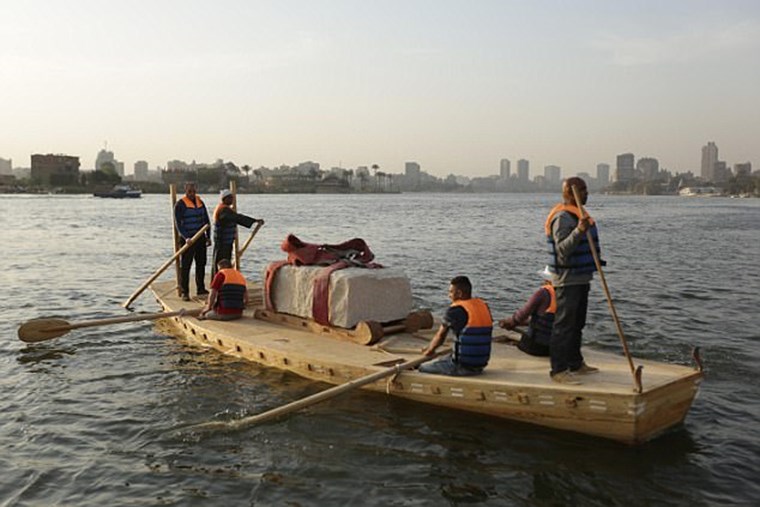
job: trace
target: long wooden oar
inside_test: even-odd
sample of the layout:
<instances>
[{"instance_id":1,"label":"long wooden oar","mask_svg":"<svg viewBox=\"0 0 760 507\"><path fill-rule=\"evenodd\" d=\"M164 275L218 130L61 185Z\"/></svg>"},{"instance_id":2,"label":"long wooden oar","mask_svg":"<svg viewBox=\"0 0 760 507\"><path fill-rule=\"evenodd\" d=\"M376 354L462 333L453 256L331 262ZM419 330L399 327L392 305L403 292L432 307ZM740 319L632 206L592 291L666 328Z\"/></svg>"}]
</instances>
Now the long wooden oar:
<instances>
[{"instance_id":1,"label":"long wooden oar","mask_svg":"<svg viewBox=\"0 0 760 507\"><path fill-rule=\"evenodd\" d=\"M434 355L419 357L331 388L307 397L267 411L259 414L232 421L212 421L181 428L181 431L227 431L238 430L276 418L335 397L363 386L412 368L441 355L449 353L451 349L444 349Z\"/></svg>"},{"instance_id":2,"label":"long wooden oar","mask_svg":"<svg viewBox=\"0 0 760 507\"><path fill-rule=\"evenodd\" d=\"M156 279L180 256L188 249L199 239L201 238L209 227L209 224L206 224L190 239L167 261L145 282L122 304L123 307L128 309L132 302Z\"/></svg>"},{"instance_id":3,"label":"long wooden oar","mask_svg":"<svg viewBox=\"0 0 760 507\"><path fill-rule=\"evenodd\" d=\"M243 245L240 249L238 253L238 258L242 257L242 256L252 241L254 237L258 232L264 224L262 222L258 222L255 228L251 232L249 236L246 240Z\"/></svg>"},{"instance_id":4,"label":"long wooden oar","mask_svg":"<svg viewBox=\"0 0 760 507\"><path fill-rule=\"evenodd\" d=\"M629 365L637 392L642 392L640 372L637 372L630 354L627 342L611 296L596 248L590 229L586 229L586 236L599 276L613 320L623 347L624 353ZM575 201L582 217L589 216L584 208L578 191L575 185L571 186Z\"/></svg>"},{"instance_id":5,"label":"long wooden oar","mask_svg":"<svg viewBox=\"0 0 760 507\"><path fill-rule=\"evenodd\" d=\"M33 343L48 340L62 336L72 330L81 328L102 326L128 322L139 321L155 320L177 316L190 315L197 315L202 309L187 310L183 309L178 311L146 314L141 314L70 323L63 319L51 318L43 318L28 321L19 327L18 334L19 339L25 342Z\"/></svg>"}]
</instances>

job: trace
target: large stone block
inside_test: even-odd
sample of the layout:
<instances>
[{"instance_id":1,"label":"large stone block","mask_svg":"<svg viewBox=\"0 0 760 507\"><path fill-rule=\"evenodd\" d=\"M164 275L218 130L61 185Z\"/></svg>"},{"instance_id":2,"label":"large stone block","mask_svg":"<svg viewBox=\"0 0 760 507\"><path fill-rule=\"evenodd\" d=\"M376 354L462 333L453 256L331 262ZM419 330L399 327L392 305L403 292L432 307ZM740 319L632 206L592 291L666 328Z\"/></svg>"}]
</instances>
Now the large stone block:
<instances>
[{"instance_id":1,"label":"large stone block","mask_svg":"<svg viewBox=\"0 0 760 507\"><path fill-rule=\"evenodd\" d=\"M355 268L347 268L335 271L330 275L329 294L329 307L330 323L335 326L346 328L354 327L359 321L368 320L386 322L405 318L411 311L413 303L410 282L401 270L390 268L375 269ZM323 268L319 266L295 266L285 265L277 271L273 284L271 297L276 311L306 318L312 318L313 290L313 280Z\"/></svg>"}]
</instances>

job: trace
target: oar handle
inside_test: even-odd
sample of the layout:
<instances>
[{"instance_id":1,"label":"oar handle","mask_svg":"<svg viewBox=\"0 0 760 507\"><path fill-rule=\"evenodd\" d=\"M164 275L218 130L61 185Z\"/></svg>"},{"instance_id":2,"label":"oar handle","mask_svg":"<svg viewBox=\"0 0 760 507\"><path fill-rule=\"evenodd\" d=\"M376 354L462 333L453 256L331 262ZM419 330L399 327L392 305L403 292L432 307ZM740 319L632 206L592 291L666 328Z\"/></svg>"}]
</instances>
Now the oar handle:
<instances>
[{"instance_id":1,"label":"oar handle","mask_svg":"<svg viewBox=\"0 0 760 507\"><path fill-rule=\"evenodd\" d=\"M215 421L194 425L182 429L184 430L198 431L221 430L239 430L301 409L335 397L344 393L412 368L441 355L452 352L450 348L446 348L435 354L416 357L416 358L334 387L307 397L259 414L228 422Z\"/></svg>"},{"instance_id":2,"label":"oar handle","mask_svg":"<svg viewBox=\"0 0 760 507\"><path fill-rule=\"evenodd\" d=\"M598 273L615 326L623 347L625 355L634 379L634 383L638 391L641 392L641 387L640 383L636 378L636 370L631 357L626 339L611 296L602 267L590 229L586 229L586 235L594 262ZM571 187L576 204L580 212L582 218L588 216L584 208L578 190L574 184Z\"/></svg>"},{"instance_id":3,"label":"oar handle","mask_svg":"<svg viewBox=\"0 0 760 507\"><path fill-rule=\"evenodd\" d=\"M264 224L262 222L258 222L255 228L251 232L249 236L246 240L243 245L240 249L238 253L238 257L242 257L242 256L252 241L255 236Z\"/></svg>"},{"instance_id":4,"label":"oar handle","mask_svg":"<svg viewBox=\"0 0 760 507\"><path fill-rule=\"evenodd\" d=\"M121 305L125 308L128 308L135 299L156 279L179 257L193 245L196 241L202 237L209 227L209 224L206 224L190 239L168 260L145 282Z\"/></svg>"},{"instance_id":5,"label":"oar handle","mask_svg":"<svg viewBox=\"0 0 760 507\"><path fill-rule=\"evenodd\" d=\"M68 326L62 326L59 328L51 328L50 331L71 330L90 327L95 327L135 321L147 321L173 317L175 316L196 315L200 313L201 309L188 310L182 309L174 312L165 312L146 314L138 314L121 317L98 319L87 321L70 323Z\"/></svg>"}]
</instances>

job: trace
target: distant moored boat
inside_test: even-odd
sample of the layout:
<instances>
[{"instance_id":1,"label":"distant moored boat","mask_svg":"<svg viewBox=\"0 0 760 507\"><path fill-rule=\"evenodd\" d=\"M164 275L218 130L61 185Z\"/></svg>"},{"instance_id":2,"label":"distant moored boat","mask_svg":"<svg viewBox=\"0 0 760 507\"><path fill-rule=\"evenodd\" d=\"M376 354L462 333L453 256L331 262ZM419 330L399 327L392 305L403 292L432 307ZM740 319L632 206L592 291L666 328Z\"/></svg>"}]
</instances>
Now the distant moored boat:
<instances>
[{"instance_id":1,"label":"distant moored boat","mask_svg":"<svg viewBox=\"0 0 760 507\"><path fill-rule=\"evenodd\" d=\"M140 189L134 188L128 185L115 185L111 191L101 192L94 192L94 197L121 198L140 198L142 193Z\"/></svg>"}]
</instances>

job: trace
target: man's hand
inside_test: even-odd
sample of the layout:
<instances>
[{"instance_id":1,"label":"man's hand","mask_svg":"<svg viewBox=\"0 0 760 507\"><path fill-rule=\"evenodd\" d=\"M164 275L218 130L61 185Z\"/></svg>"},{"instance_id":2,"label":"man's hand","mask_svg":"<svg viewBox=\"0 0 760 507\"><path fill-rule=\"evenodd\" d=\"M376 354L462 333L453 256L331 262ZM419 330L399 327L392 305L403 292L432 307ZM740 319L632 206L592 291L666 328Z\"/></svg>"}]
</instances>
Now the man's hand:
<instances>
[{"instance_id":1,"label":"man's hand","mask_svg":"<svg viewBox=\"0 0 760 507\"><path fill-rule=\"evenodd\" d=\"M511 317L509 318L500 320L499 323L499 327L500 327L507 330L513 330L516 326L512 318Z\"/></svg>"},{"instance_id":2,"label":"man's hand","mask_svg":"<svg viewBox=\"0 0 760 507\"><path fill-rule=\"evenodd\" d=\"M434 354L436 348L429 346L422 349L422 354L426 356L430 356Z\"/></svg>"},{"instance_id":3,"label":"man's hand","mask_svg":"<svg viewBox=\"0 0 760 507\"><path fill-rule=\"evenodd\" d=\"M206 247L211 246L212 242L210 238L208 236L206 239Z\"/></svg>"},{"instance_id":4,"label":"man's hand","mask_svg":"<svg viewBox=\"0 0 760 507\"><path fill-rule=\"evenodd\" d=\"M588 216L586 215L579 220L578 225L577 227L580 232L586 232L588 229L590 225L590 220Z\"/></svg>"},{"instance_id":5,"label":"man's hand","mask_svg":"<svg viewBox=\"0 0 760 507\"><path fill-rule=\"evenodd\" d=\"M257 219L256 222L263 226L265 223L266 222L262 219Z\"/></svg>"}]
</instances>

